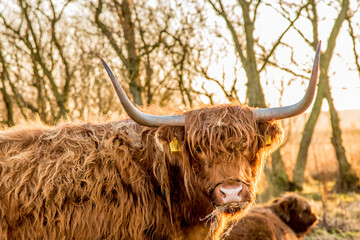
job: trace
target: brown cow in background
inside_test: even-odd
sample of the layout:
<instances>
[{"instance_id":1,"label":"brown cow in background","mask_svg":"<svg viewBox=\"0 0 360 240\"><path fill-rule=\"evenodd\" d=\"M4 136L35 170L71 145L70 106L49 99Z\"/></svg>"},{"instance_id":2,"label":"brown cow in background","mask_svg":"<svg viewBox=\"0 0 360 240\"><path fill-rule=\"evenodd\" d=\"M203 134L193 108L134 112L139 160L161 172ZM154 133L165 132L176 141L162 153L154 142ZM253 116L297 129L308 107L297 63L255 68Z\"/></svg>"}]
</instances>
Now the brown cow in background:
<instances>
[{"instance_id":1,"label":"brown cow in background","mask_svg":"<svg viewBox=\"0 0 360 240\"><path fill-rule=\"evenodd\" d=\"M238 222L233 228L229 235L224 239L229 240L239 240L243 239L250 240L295 240L300 239L308 233L311 227L317 223L317 216L313 211L311 206L307 199L296 194L290 193L281 198L276 199L270 204L257 206L253 208L249 214Z\"/></svg>"},{"instance_id":2,"label":"brown cow in background","mask_svg":"<svg viewBox=\"0 0 360 240\"><path fill-rule=\"evenodd\" d=\"M41 124L15 127L0 133L0 239L180 239L187 231L211 221L211 233L214 238L220 238L228 223L234 223L244 215L254 201L256 184L259 178L266 156L278 146L282 139L282 129L275 120L294 116L306 110L313 98L317 80L319 53L318 49L308 90L305 96L299 103L283 108L253 109L243 106L228 105L188 111L182 115L164 116L157 116L145 114L139 111L130 103L108 66L103 62L125 109L133 120L127 120L102 124L63 123L55 127L48 127Z\"/></svg>"}]
</instances>

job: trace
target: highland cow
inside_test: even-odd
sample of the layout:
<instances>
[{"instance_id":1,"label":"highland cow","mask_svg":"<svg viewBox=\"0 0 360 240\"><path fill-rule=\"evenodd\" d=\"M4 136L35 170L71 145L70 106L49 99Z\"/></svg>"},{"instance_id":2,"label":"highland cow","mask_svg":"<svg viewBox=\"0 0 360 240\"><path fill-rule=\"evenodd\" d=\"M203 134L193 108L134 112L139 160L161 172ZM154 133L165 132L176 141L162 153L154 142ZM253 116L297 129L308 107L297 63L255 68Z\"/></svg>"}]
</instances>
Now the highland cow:
<instances>
[{"instance_id":1,"label":"highland cow","mask_svg":"<svg viewBox=\"0 0 360 240\"><path fill-rule=\"evenodd\" d=\"M309 86L304 98L298 103L284 108L254 109L244 106L236 106L228 105L198 109L186 112L182 115L158 116L145 114L136 109L129 101L106 63L102 60L126 111L132 119L102 124L93 124L63 123L55 127L38 126L16 127L0 133L0 239L7 239L138 239L181 239L185 233L210 221L213 238L219 237L227 224L239 220L248 210L255 198L255 188L267 155L278 146L282 138L282 129L275 120L294 116L305 111L312 101L316 87L319 57L318 48Z\"/></svg>"},{"instance_id":2,"label":"highland cow","mask_svg":"<svg viewBox=\"0 0 360 240\"><path fill-rule=\"evenodd\" d=\"M233 228L229 235L224 239L229 240L238 240L242 239L253 240L295 240L300 239L308 233L313 225L315 225L317 221L317 217L307 199L296 194L290 193L281 198L275 199L271 204L254 207L249 214L240 220Z\"/></svg>"}]
</instances>

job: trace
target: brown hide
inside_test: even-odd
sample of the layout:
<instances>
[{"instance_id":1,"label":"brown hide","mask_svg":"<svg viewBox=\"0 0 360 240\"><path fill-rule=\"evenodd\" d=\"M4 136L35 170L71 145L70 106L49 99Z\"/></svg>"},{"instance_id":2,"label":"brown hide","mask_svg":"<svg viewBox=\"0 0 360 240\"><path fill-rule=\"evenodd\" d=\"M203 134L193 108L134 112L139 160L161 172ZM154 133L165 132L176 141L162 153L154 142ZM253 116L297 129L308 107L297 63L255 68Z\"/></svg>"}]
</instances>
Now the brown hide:
<instances>
[{"instance_id":1,"label":"brown hide","mask_svg":"<svg viewBox=\"0 0 360 240\"><path fill-rule=\"evenodd\" d=\"M227 105L218 107L193 110L186 113L186 127L163 126L159 127L145 127L128 120L103 124L63 123L55 127L49 127L38 124L19 126L0 132L0 239L181 239L187 229L198 226L202 226L209 220L213 236L221 236L223 230L228 222L234 222L243 216L254 201L254 192L265 158L282 141L282 130L276 122L267 121L259 122L254 119L251 108ZM227 180L242 182L247 196L238 206L218 206L214 209L212 202L212 189ZM168 144L177 139L179 151L172 152ZM266 138L271 139L271 143L266 145Z\"/></svg>"}]
</instances>

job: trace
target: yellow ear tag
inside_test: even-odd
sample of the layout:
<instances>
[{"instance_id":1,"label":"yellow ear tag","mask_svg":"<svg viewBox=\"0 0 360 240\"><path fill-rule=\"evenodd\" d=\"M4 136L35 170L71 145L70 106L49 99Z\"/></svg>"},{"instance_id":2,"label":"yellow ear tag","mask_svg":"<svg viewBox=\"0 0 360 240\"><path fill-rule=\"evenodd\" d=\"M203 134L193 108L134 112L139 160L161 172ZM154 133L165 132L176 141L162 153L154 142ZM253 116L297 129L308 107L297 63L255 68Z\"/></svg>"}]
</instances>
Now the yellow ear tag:
<instances>
[{"instance_id":1,"label":"yellow ear tag","mask_svg":"<svg viewBox=\"0 0 360 240\"><path fill-rule=\"evenodd\" d=\"M266 146L272 145L271 144L271 140L272 140L270 135L266 135Z\"/></svg>"},{"instance_id":2,"label":"yellow ear tag","mask_svg":"<svg viewBox=\"0 0 360 240\"><path fill-rule=\"evenodd\" d=\"M180 152L181 150L178 145L178 142L176 138L174 137L173 139L169 144L171 152Z\"/></svg>"}]
</instances>

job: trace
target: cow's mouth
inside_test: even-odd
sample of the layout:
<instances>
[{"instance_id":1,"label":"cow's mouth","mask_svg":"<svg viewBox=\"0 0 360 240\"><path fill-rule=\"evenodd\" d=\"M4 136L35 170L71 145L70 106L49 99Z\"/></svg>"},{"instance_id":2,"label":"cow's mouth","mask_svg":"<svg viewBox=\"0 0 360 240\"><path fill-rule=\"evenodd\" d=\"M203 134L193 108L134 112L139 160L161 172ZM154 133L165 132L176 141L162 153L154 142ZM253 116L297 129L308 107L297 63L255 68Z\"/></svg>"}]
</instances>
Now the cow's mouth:
<instances>
[{"instance_id":1,"label":"cow's mouth","mask_svg":"<svg viewBox=\"0 0 360 240\"><path fill-rule=\"evenodd\" d=\"M215 211L223 213L235 214L236 213L243 210L244 209L252 202L249 201L245 201L241 202L234 202L222 205L216 206L218 205L214 205Z\"/></svg>"},{"instance_id":2,"label":"cow's mouth","mask_svg":"<svg viewBox=\"0 0 360 240\"><path fill-rule=\"evenodd\" d=\"M210 234L212 239L222 239L222 235L223 236L229 233L234 225L251 210L252 201L243 201L241 202L235 202L222 205L214 205L214 210L208 215L204 219L207 223L210 222Z\"/></svg>"}]
</instances>

